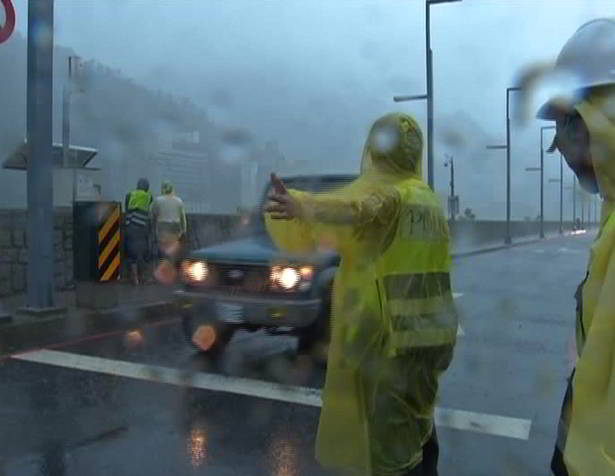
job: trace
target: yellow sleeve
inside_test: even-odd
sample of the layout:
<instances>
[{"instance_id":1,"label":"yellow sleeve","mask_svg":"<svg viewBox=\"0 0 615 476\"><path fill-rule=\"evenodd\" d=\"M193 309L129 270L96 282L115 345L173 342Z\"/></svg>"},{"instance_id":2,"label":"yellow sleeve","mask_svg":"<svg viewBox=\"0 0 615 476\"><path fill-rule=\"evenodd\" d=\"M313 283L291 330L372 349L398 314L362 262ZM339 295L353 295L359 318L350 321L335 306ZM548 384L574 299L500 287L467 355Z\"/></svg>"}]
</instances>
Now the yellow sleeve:
<instances>
[{"instance_id":1,"label":"yellow sleeve","mask_svg":"<svg viewBox=\"0 0 615 476\"><path fill-rule=\"evenodd\" d=\"M299 200L303 213L303 218L288 221L274 220L267 214L266 219L267 230L280 248L295 253L308 252L318 249L330 249L343 252L355 242L370 241L375 237L383 234L383 230L390 229L399 211L400 199L398 192L392 187L366 189L352 193L336 192L316 194L291 190L290 193Z\"/></svg>"},{"instance_id":2,"label":"yellow sleeve","mask_svg":"<svg viewBox=\"0 0 615 476\"><path fill-rule=\"evenodd\" d=\"M309 226L305 221L296 219L290 220L276 220L272 219L270 214L265 213L265 224L268 233L278 248L289 253L302 254L313 252L316 248L310 232Z\"/></svg>"},{"instance_id":3,"label":"yellow sleeve","mask_svg":"<svg viewBox=\"0 0 615 476\"><path fill-rule=\"evenodd\" d=\"M602 249L597 249L592 265L593 269L599 268L604 270L602 284L585 344L578 363L574 383L573 406L569 432L565 450L566 463L571 467L570 475L615 474L615 292L615 228L607 226L603 238L608 238Z\"/></svg>"}]
</instances>

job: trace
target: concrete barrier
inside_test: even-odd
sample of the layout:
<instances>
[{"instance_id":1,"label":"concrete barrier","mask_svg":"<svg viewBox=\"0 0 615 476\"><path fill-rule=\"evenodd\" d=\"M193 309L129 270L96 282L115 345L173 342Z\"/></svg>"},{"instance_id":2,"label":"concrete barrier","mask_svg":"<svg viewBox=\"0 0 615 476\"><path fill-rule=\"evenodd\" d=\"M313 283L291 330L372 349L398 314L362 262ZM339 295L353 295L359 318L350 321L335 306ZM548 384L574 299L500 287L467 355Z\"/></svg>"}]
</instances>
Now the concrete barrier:
<instances>
[{"instance_id":1,"label":"concrete barrier","mask_svg":"<svg viewBox=\"0 0 615 476\"><path fill-rule=\"evenodd\" d=\"M23 293L26 287L26 270L28 258L27 227L27 210L0 210L0 296L5 296ZM188 232L186 240L189 249L196 249L235 238L248 235L251 229L240 216L232 215L188 215ZM73 224L71 208L56 208L54 219L55 272L54 277L56 290L64 290L74 287L72 242ZM471 250L504 242L506 222L502 221L463 221L452 222L450 227L454 251ZM539 222L511 222L512 240L534 236L538 238ZM560 222L545 222L545 233L550 234L557 233ZM565 226L566 231L572 228L571 223L567 222Z\"/></svg>"},{"instance_id":2,"label":"concrete barrier","mask_svg":"<svg viewBox=\"0 0 615 476\"><path fill-rule=\"evenodd\" d=\"M468 250L491 244L504 243L506 232L506 221L477 221L463 220L448 224L449 226L454 250ZM530 221L515 221L511 223L511 234L513 242L517 239L534 237L539 238L540 226L540 222ZM559 221L555 222L550 221L544 223L544 229L545 235L552 235L559 233ZM563 229L566 231L572 230L572 222L563 222Z\"/></svg>"}]
</instances>

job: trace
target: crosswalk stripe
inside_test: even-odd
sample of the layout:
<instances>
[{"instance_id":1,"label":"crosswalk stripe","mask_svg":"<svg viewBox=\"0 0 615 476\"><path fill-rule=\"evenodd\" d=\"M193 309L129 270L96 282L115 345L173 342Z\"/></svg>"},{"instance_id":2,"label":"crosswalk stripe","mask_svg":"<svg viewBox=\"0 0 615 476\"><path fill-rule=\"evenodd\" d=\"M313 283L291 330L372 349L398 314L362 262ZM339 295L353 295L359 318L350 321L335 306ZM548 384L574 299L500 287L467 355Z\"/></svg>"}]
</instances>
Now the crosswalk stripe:
<instances>
[{"instance_id":1,"label":"crosswalk stripe","mask_svg":"<svg viewBox=\"0 0 615 476\"><path fill-rule=\"evenodd\" d=\"M157 366L51 350L39 350L26 353L13 355L12 358L17 360L103 374L130 378L147 381L228 393L315 407L322 407L321 389L280 384L258 380L182 370ZM516 439L528 440L531 426L530 420L444 408L436 408L436 424L445 427Z\"/></svg>"}]
</instances>

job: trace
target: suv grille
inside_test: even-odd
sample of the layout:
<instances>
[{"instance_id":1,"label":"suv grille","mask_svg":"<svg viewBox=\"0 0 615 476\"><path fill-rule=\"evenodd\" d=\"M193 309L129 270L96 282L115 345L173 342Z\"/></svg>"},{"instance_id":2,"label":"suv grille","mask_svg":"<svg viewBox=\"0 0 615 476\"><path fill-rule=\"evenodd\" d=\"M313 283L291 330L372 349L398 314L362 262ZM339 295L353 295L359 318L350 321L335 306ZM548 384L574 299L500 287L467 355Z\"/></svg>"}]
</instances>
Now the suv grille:
<instances>
[{"instance_id":1,"label":"suv grille","mask_svg":"<svg viewBox=\"0 0 615 476\"><path fill-rule=\"evenodd\" d=\"M210 276L209 281L209 286L214 289L228 292L255 293L270 292L270 269L268 266L256 265L239 265L216 263L209 263Z\"/></svg>"}]
</instances>

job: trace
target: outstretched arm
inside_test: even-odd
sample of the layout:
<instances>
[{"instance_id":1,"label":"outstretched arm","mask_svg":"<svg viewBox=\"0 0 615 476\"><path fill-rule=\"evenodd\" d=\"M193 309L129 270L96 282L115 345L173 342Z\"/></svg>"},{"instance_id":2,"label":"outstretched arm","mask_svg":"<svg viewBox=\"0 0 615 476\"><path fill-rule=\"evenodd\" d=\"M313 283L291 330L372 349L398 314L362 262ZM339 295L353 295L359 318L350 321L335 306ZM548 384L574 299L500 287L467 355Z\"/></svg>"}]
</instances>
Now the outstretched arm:
<instances>
[{"instance_id":1,"label":"outstretched arm","mask_svg":"<svg viewBox=\"0 0 615 476\"><path fill-rule=\"evenodd\" d=\"M390 187L367 186L359 187L353 192L336 192L317 194L288 190L276 175L272 174L273 193L269 197L270 201L265 209L267 213L267 226L273 238L286 235L287 241L293 238L300 244L301 249L321 246L339 250L352 239L362 239L389 229L399 213L400 197L394 188ZM275 224L282 219L284 224ZM292 237L288 234L293 227ZM280 247L287 249L289 245Z\"/></svg>"}]
</instances>

